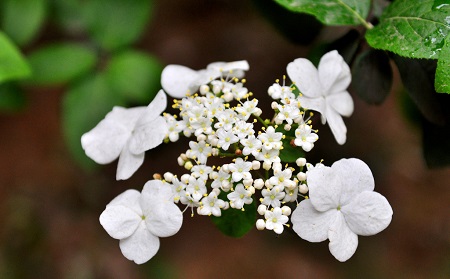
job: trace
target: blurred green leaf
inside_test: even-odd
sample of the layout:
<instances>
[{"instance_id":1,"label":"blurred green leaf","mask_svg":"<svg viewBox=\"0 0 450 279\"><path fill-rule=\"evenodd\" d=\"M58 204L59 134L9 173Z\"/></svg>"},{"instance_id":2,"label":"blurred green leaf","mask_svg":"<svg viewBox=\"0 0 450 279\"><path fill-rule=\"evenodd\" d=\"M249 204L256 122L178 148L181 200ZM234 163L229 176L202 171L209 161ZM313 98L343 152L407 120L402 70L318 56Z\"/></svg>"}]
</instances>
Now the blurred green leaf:
<instances>
[{"instance_id":1,"label":"blurred green leaf","mask_svg":"<svg viewBox=\"0 0 450 279\"><path fill-rule=\"evenodd\" d=\"M379 49L388 50L405 57L415 58L438 59L440 51L444 44L444 39L450 31L450 6L447 0L447 4L435 5L435 1L431 0L422 1L396 0L385 9L378 25L367 31L366 36L367 42L373 47Z\"/></svg>"},{"instance_id":2,"label":"blurred green leaf","mask_svg":"<svg viewBox=\"0 0 450 279\"><path fill-rule=\"evenodd\" d=\"M103 48L107 50L113 50L133 43L139 38L145 27L150 17L153 1L149 0L90 0L85 3L85 12L87 27L90 34L95 41Z\"/></svg>"},{"instance_id":3,"label":"blurred green leaf","mask_svg":"<svg viewBox=\"0 0 450 279\"><path fill-rule=\"evenodd\" d=\"M440 56L437 65L435 80L435 88L437 92L444 93L450 93L450 35L448 35L445 40L445 43L440 53Z\"/></svg>"},{"instance_id":4,"label":"blurred green leaf","mask_svg":"<svg viewBox=\"0 0 450 279\"><path fill-rule=\"evenodd\" d=\"M62 29L69 33L74 34L81 33L85 30L85 25L83 13L83 4L81 0L63 0L65 1L57 0L52 0L52 17Z\"/></svg>"},{"instance_id":5,"label":"blurred green leaf","mask_svg":"<svg viewBox=\"0 0 450 279\"><path fill-rule=\"evenodd\" d=\"M29 62L33 70L33 74L30 80L33 84L50 85L65 83L83 75L93 69L97 61L96 53L91 49L82 45L73 43L60 43L58 44L53 44L37 50L29 55Z\"/></svg>"},{"instance_id":6,"label":"blurred green leaf","mask_svg":"<svg viewBox=\"0 0 450 279\"><path fill-rule=\"evenodd\" d=\"M47 7L47 0L4 0L2 4L2 28L18 45L23 46L30 42L36 35L43 23L46 15Z\"/></svg>"},{"instance_id":7,"label":"blurred green leaf","mask_svg":"<svg viewBox=\"0 0 450 279\"><path fill-rule=\"evenodd\" d=\"M8 80L15 79L23 78L29 76L31 72L30 68L20 52L16 47L4 33L0 32L0 83Z\"/></svg>"},{"instance_id":8,"label":"blurred green leaf","mask_svg":"<svg viewBox=\"0 0 450 279\"><path fill-rule=\"evenodd\" d=\"M136 51L126 51L112 57L105 72L110 87L124 96L127 102L136 102L140 104L148 104L155 96L161 87L160 82L160 78L163 67L159 61L156 58L144 53Z\"/></svg>"},{"instance_id":9,"label":"blurred green leaf","mask_svg":"<svg viewBox=\"0 0 450 279\"><path fill-rule=\"evenodd\" d=\"M352 86L361 99L370 104L374 104L378 105L382 103L388 95L392 86L393 74L388 55L383 51L372 49L370 49L358 55L352 68Z\"/></svg>"},{"instance_id":10,"label":"blurred green leaf","mask_svg":"<svg viewBox=\"0 0 450 279\"><path fill-rule=\"evenodd\" d=\"M18 85L14 83L4 83L0 85L0 111L4 111L11 112L16 111L21 109L25 106L26 102L26 98L24 93Z\"/></svg>"},{"instance_id":11,"label":"blurred green leaf","mask_svg":"<svg viewBox=\"0 0 450 279\"><path fill-rule=\"evenodd\" d=\"M357 1L351 0L275 0L281 5L294 12L299 12L311 14L317 17L318 20L327 25L353 25L366 24L365 18L367 17L370 8L371 0L361 0Z\"/></svg>"},{"instance_id":12,"label":"blurred green leaf","mask_svg":"<svg viewBox=\"0 0 450 279\"><path fill-rule=\"evenodd\" d=\"M256 204L254 200L251 204L244 205L244 211L238 209L230 208L226 210L222 210L221 217L210 216L213 222L219 229L222 233L228 236L238 238L243 236L251 230L255 226L256 218ZM220 199L224 200L228 200L226 197L227 193L223 192L219 195Z\"/></svg>"},{"instance_id":13,"label":"blurred green leaf","mask_svg":"<svg viewBox=\"0 0 450 279\"><path fill-rule=\"evenodd\" d=\"M123 106L123 101L122 97L117 95L110 88L103 73L95 74L87 77L71 87L64 97L63 104L62 119L64 135L69 149L77 161L86 168L93 168L96 164L86 156L81 146L81 136L96 126L115 105L119 105Z\"/></svg>"}]
</instances>

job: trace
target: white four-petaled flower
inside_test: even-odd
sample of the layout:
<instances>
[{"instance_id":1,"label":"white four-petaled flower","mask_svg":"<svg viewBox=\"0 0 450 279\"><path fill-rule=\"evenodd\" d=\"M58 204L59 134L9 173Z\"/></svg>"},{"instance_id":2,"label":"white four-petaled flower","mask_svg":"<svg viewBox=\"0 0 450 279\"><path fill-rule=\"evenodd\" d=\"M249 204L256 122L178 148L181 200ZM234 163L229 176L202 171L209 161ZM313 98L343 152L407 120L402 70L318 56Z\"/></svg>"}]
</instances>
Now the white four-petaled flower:
<instances>
[{"instance_id":1,"label":"white four-petaled flower","mask_svg":"<svg viewBox=\"0 0 450 279\"><path fill-rule=\"evenodd\" d=\"M100 216L100 223L111 237L120 240L119 246L124 256L138 264L144 263L151 259L156 253L160 247L159 237L166 237L171 236L178 232L181 227L183 218L180 209L174 204L172 191L169 186L158 180L151 180L145 184L141 193L135 189L125 191L110 202Z\"/></svg>"},{"instance_id":2,"label":"white four-petaled flower","mask_svg":"<svg viewBox=\"0 0 450 279\"><path fill-rule=\"evenodd\" d=\"M107 164L119 158L116 176L117 181L127 179L142 165L146 151L156 147L162 143L168 131L167 123L164 118L160 114L165 110L167 102L167 96L161 89L152 102L146 107L137 107L128 109L120 107L114 107L98 125L90 131L84 134L81 138L81 143L86 155L99 164Z\"/></svg>"},{"instance_id":3,"label":"white four-petaled flower","mask_svg":"<svg viewBox=\"0 0 450 279\"><path fill-rule=\"evenodd\" d=\"M362 160L351 158L353 159L342 159L336 162L330 167L314 168L308 171L307 180L309 191L309 199L303 200L294 211L291 216L294 231L302 238L311 242L319 242L330 239L329 248L333 256L340 261L346 261L355 253L358 243L358 235L368 236L376 234L383 230L390 224L393 212L391 206L384 196L374 191L374 179L368 166Z\"/></svg>"},{"instance_id":4,"label":"white four-petaled flower","mask_svg":"<svg viewBox=\"0 0 450 279\"><path fill-rule=\"evenodd\" d=\"M345 144L347 129L341 115L348 117L353 113L354 107L353 101L347 89L351 81L351 75L349 67L345 62L338 52L334 50L325 54L321 59L317 68L308 60L304 58L299 58L288 64L287 68L287 72L290 78L295 84L302 94L300 100L302 107L311 110L317 111L321 113L322 122L324 125L327 121L336 140L340 144Z\"/></svg>"}]
</instances>

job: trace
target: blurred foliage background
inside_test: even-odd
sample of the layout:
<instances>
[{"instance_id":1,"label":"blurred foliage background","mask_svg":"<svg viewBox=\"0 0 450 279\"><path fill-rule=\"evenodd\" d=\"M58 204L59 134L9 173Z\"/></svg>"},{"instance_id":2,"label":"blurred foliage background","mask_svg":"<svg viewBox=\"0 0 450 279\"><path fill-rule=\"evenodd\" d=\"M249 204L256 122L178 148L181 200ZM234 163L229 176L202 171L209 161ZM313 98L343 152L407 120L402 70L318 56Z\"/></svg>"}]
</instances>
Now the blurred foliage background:
<instances>
[{"instance_id":1,"label":"blurred foliage background","mask_svg":"<svg viewBox=\"0 0 450 279\"><path fill-rule=\"evenodd\" d=\"M426 100L413 100L400 81L403 66L410 62L376 59L381 56L367 51L358 40L360 30L348 27L325 27L311 16L291 13L269 0L240 1L236 0L155 1L143 0L1 0L0 5L0 62L18 65L14 72L0 73L0 149L2 156L0 162L0 278L361 278L446 278L450 273L450 173L448 168L428 169L425 164L422 145L431 132L420 127L434 115L423 116L413 103L431 103ZM320 127L320 141L306 159L314 163L323 158L327 165L343 157L358 157L367 162L375 176L376 190L388 198L394 210L394 217L390 226L380 234L369 238L361 237L357 253L347 263L339 263L329 254L327 243L311 244L288 232L278 237L273 232L253 230L243 238L235 239L222 235L207 217L186 217L181 231L173 237L162 239L160 251L149 263L139 266L126 260L120 252L117 241L109 237L98 222L98 217L110 200L126 189L135 188L139 190L154 172L183 172L176 163L177 156L186 150L187 140L148 151L145 163L129 181L114 181L116 164L98 167L83 154L79 140L82 134L92 128L115 105L130 106L147 105L160 88L159 77L165 64L179 64L198 70L215 61L248 60L251 68L246 77L248 87L260 101L263 111L269 118L270 104L266 89L284 74L287 63L298 57L316 59L329 48L336 48L358 68L353 72L359 82L350 89L355 101L355 114L345 121L348 127L348 142L343 146L336 145L328 127ZM391 70L392 84L369 83L366 64L354 60L356 53L365 53L359 61L376 61L382 73ZM358 97L363 88L374 88L387 93L364 101ZM447 153L446 149L437 148L434 153ZM450 132L445 126L437 136ZM422 63L413 69L427 69ZM10 63L4 57L15 58Z\"/></svg>"}]
</instances>

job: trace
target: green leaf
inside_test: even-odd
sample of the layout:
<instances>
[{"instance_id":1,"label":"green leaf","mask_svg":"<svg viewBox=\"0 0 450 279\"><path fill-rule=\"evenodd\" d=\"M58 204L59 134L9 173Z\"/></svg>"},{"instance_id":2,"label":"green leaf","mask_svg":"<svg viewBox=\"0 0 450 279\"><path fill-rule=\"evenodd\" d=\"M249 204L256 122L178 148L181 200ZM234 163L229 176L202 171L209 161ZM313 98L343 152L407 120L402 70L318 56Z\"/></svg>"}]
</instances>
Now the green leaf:
<instances>
[{"instance_id":1,"label":"green leaf","mask_svg":"<svg viewBox=\"0 0 450 279\"><path fill-rule=\"evenodd\" d=\"M113 50L130 44L136 41L140 36L149 20L153 1L149 0L89 0L85 5L85 16L89 33L96 42L103 48L107 50Z\"/></svg>"},{"instance_id":2,"label":"green leaf","mask_svg":"<svg viewBox=\"0 0 450 279\"><path fill-rule=\"evenodd\" d=\"M148 104L155 96L161 87L160 82L160 78L163 67L159 61L156 58L144 53L135 51L126 51L114 56L110 61L106 70L106 77L111 88L124 96L127 101L135 102L141 104Z\"/></svg>"},{"instance_id":3,"label":"green leaf","mask_svg":"<svg viewBox=\"0 0 450 279\"><path fill-rule=\"evenodd\" d=\"M437 66L435 80L435 88L437 92L444 93L450 93L450 34L446 39L443 47L440 53L440 57L438 61Z\"/></svg>"},{"instance_id":4,"label":"green leaf","mask_svg":"<svg viewBox=\"0 0 450 279\"><path fill-rule=\"evenodd\" d=\"M4 83L0 85L0 111L13 112L17 111L21 109L25 106L26 102L26 98L24 93L19 86L14 83Z\"/></svg>"},{"instance_id":5,"label":"green leaf","mask_svg":"<svg viewBox=\"0 0 450 279\"><path fill-rule=\"evenodd\" d=\"M368 103L378 105L382 103L388 95L392 86L393 74L388 55L383 51L373 49L369 49L357 57L352 68L352 88L357 92L358 96Z\"/></svg>"},{"instance_id":6,"label":"green leaf","mask_svg":"<svg viewBox=\"0 0 450 279\"><path fill-rule=\"evenodd\" d=\"M23 78L29 76L31 72L30 68L20 52L16 47L4 33L0 32L0 83L8 80L17 79Z\"/></svg>"},{"instance_id":7,"label":"green leaf","mask_svg":"<svg viewBox=\"0 0 450 279\"><path fill-rule=\"evenodd\" d=\"M283 148L280 152L279 156L282 162L287 163L291 163L295 162L298 158L306 156L305 155L305 154L301 147L292 146L290 143L290 140L283 140Z\"/></svg>"},{"instance_id":8,"label":"green leaf","mask_svg":"<svg viewBox=\"0 0 450 279\"><path fill-rule=\"evenodd\" d=\"M279 4L292 11L311 14L315 16L318 20L327 25L357 25L361 24L365 25L369 24L365 20L368 14L370 7L371 0L276 0Z\"/></svg>"},{"instance_id":9,"label":"green leaf","mask_svg":"<svg viewBox=\"0 0 450 279\"><path fill-rule=\"evenodd\" d=\"M81 136L96 126L115 105L123 105L123 101L122 97L115 94L109 87L104 74L98 74L89 76L71 87L64 97L62 115L63 131L65 139L70 151L75 159L83 166L87 168L91 168L96 165L93 161L86 156L81 146Z\"/></svg>"},{"instance_id":10,"label":"green leaf","mask_svg":"<svg viewBox=\"0 0 450 279\"><path fill-rule=\"evenodd\" d=\"M436 5L434 0L415 1L405 0L397 0L387 7L380 19L380 23L375 27L367 31L366 36L367 42L373 47L379 49L388 50L402 56L413 58L439 59L439 53L444 45L444 40L450 30L450 5L446 4Z\"/></svg>"},{"instance_id":11,"label":"green leaf","mask_svg":"<svg viewBox=\"0 0 450 279\"><path fill-rule=\"evenodd\" d=\"M65 83L83 75L93 69L96 63L97 59L95 52L90 48L74 43L60 43L47 46L36 51L30 54L28 58L31 66L33 70L33 74L30 80L33 83L43 85L51 85Z\"/></svg>"},{"instance_id":12,"label":"green leaf","mask_svg":"<svg viewBox=\"0 0 450 279\"><path fill-rule=\"evenodd\" d=\"M5 0L2 4L2 28L17 44L22 46L27 44L34 38L44 22L47 8L47 0Z\"/></svg>"},{"instance_id":13,"label":"green leaf","mask_svg":"<svg viewBox=\"0 0 450 279\"><path fill-rule=\"evenodd\" d=\"M73 34L82 34L85 29L84 14L83 3L79 0L66 0L62 1L52 1L52 19L64 30L68 33Z\"/></svg>"},{"instance_id":14,"label":"green leaf","mask_svg":"<svg viewBox=\"0 0 450 279\"><path fill-rule=\"evenodd\" d=\"M238 238L243 236L251 230L255 226L256 218L256 205L255 200L250 204L246 204L244 207L244 211L232 208L226 210L222 210L222 214L220 217L210 216L213 222L219 229L223 233L228 236ZM224 200L227 200L226 195L228 194L223 191L218 197Z\"/></svg>"}]
</instances>

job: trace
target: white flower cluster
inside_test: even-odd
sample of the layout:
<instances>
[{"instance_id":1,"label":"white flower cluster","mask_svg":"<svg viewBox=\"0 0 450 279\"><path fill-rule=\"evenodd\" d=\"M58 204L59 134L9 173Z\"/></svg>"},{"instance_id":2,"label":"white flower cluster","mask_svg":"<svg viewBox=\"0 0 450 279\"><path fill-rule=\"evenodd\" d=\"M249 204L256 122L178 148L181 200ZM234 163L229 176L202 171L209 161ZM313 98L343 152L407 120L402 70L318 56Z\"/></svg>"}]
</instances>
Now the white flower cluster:
<instances>
[{"instance_id":1,"label":"white flower cluster","mask_svg":"<svg viewBox=\"0 0 450 279\"><path fill-rule=\"evenodd\" d=\"M345 143L346 130L340 115L349 116L353 110L353 102L346 89L350 82L350 71L341 56L335 50L323 56L317 71L307 59L297 59L288 65L287 72L293 82L292 86L280 85L278 81L268 88L268 93L273 99L274 118L264 120L256 98L245 86L244 74L249 68L247 61L211 63L205 70L196 71L180 65L169 65L162 72L161 83L166 93L175 98L173 108L180 112L174 115L164 112L167 104L165 92L161 90L147 108L115 108L92 130L84 135L81 141L87 155L99 163L108 163L119 157L117 179L128 179L143 162L145 151L155 147L164 142L177 142L182 135L191 138L188 149L178 157L178 164L189 172L180 176L165 172L162 180L150 180L140 194L137 190L128 190L112 201L101 215L100 222L109 234L120 241L120 248L127 258L141 264L149 260L159 248L159 238L173 235L181 228L182 213L176 204L180 204L184 212L189 208L192 214L222 216L224 210L243 210L256 208L261 218L255 220L257 230L271 230L280 235L291 224L300 237L313 242L330 239L330 251L338 260L345 261L356 251L358 235L372 235L382 230L391 222L392 210L385 198L373 191L374 183L370 169L359 159L343 159L329 167L319 164L314 167L305 160L304 153L312 150L318 138L317 131L313 129L310 109L321 113L323 122L327 120L339 144Z\"/></svg>"}]
</instances>

